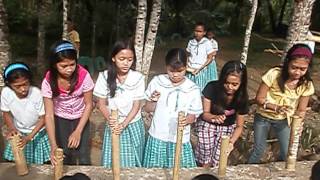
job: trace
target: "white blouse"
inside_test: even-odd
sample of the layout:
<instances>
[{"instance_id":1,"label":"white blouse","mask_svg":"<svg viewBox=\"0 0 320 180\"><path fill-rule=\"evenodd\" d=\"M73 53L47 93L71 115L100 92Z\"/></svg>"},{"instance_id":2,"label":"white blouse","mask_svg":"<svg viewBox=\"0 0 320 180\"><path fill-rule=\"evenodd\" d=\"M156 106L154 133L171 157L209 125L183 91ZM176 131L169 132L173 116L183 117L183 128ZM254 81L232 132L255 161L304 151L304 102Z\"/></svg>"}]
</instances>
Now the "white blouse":
<instances>
[{"instance_id":1,"label":"white blouse","mask_svg":"<svg viewBox=\"0 0 320 180\"><path fill-rule=\"evenodd\" d=\"M108 71L100 72L94 89L93 94L98 97L107 99L107 103L106 105L109 111L118 109L119 119L119 123L123 122L131 110L133 106L133 101L140 100L144 99L145 82L145 78L140 72L129 70L127 77L122 84L117 80L117 86L116 91L114 97L110 97L110 91L108 87L107 81ZM133 120L129 123L135 122L141 118L141 108Z\"/></svg>"},{"instance_id":2,"label":"white blouse","mask_svg":"<svg viewBox=\"0 0 320 180\"><path fill-rule=\"evenodd\" d=\"M172 83L167 75L158 75L153 78L149 84L145 93L146 99L150 102L151 95L155 90L160 92L160 97L157 102L156 108L154 113L151 126L149 130L149 133L151 136L166 142L176 142L176 137L178 117L178 113L182 111L186 114L193 114L199 116L203 111L202 106L200 89L197 85L187 78L186 78L184 82L178 86L173 86ZM190 125L185 127L183 135L183 143L190 142Z\"/></svg>"}]
</instances>

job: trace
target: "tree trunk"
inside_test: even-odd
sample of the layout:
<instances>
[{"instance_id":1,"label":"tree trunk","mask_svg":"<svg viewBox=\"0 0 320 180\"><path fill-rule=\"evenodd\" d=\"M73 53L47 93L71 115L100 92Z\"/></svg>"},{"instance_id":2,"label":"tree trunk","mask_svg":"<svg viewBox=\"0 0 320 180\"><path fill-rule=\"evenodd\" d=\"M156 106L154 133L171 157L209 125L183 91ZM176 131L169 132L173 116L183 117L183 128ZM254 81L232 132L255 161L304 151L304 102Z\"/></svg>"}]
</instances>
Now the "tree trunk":
<instances>
[{"instance_id":1,"label":"tree trunk","mask_svg":"<svg viewBox=\"0 0 320 180\"><path fill-rule=\"evenodd\" d=\"M274 14L271 2L269 2L273 0L267 0L268 9L270 21L271 29L272 27L272 31L275 35L276 31L276 24L274 16Z\"/></svg>"},{"instance_id":2,"label":"tree trunk","mask_svg":"<svg viewBox=\"0 0 320 180\"><path fill-rule=\"evenodd\" d=\"M49 14L47 13L49 4L48 0L39 0L38 3L38 37L37 56L37 72L39 76L42 76L44 72L45 68L45 61L44 63L45 57L45 33L46 35L45 25L46 21Z\"/></svg>"},{"instance_id":3,"label":"tree trunk","mask_svg":"<svg viewBox=\"0 0 320 180\"><path fill-rule=\"evenodd\" d=\"M278 20L278 28L282 23L283 19L286 7L288 0L284 0L284 1L281 8L280 14Z\"/></svg>"},{"instance_id":4,"label":"tree trunk","mask_svg":"<svg viewBox=\"0 0 320 180\"><path fill-rule=\"evenodd\" d=\"M251 0L252 4L252 6L250 16L246 29L244 41L244 45L243 50L241 54L241 58L240 58L242 63L246 64L247 59L248 51L250 40L252 28L254 21L258 4L258 0Z\"/></svg>"},{"instance_id":5,"label":"tree trunk","mask_svg":"<svg viewBox=\"0 0 320 180\"><path fill-rule=\"evenodd\" d=\"M150 19L149 28L148 26L148 31L144 48L143 57L142 72L145 76L146 74L146 80L149 73L150 66L154 48L155 44L156 36L158 28L160 17L161 12L161 8L162 0L153 0L153 5L151 14Z\"/></svg>"},{"instance_id":6,"label":"tree trunk","mask_svg":"<svg viewBox=\"0 0 320 180\"><path fill-rule=\"evenodd\" d=\"M1 89L4 85L4 80L2 76L3 74L4 66L5 68L8 64L10 60L11 56L10 50L10 46L8 40L8 31L7 16L3 2L3 0L0 0L0 87Z\"/></svg>"},{"instance_id":7,"label":"tree trunk","mask_svg":"<svg viewBox=\"0 0 320 180\"><path fill-rule=\"evenodd\" d=\"M63 40L67 40L68 38L67 39L68 34L67 27L68 11L68 0L63 0L63 29L62 38Z\"/></svg>"},{"instance_id":8,"label":"tree trunk","mask_svg":"<svg viewBox=\"0 0 320 180\"><path fill-rule=\"evenodd\" d=\"M138 3L138 11L135 36L134 42L136 58L136 70L141 71L142 71L142 64L143 58L142 60L143 54L144 40L145 32L145 28L147 12L147 0L139 0Z\"/></svg>"},{"instance_id":9,"label":"tree trunk","mask_svg":"<svg viewBox=\"0 0 320 180\"><path fill-rule=\"evenodd\" d=\"M8 31L7 16L3 2L3 0L0 0L0 91L1 91L5 84L4 85L4 80L2 76L3 74L4 66L5 68L8 64L11 57L10 48L10 46L8 40ZM0 140L0 152L3 152L4 148L4 139L2 135L2 128L0 128L0 135L1 133ZM2 161L2 153L0 153L0 161ZM3 122L2 117L1 115L0 121Z\"/></svg>"},{"instance_id":10,"label":"tree trunk","mask_svg":"<svg viewBox=\"0 0 320 180\"><path fill-rule=\"evenodd\" d=\"M313 5L315 1L316 0L295 0L294 5L294 9L291 22L289 27L287 39L287 44L285 48L284 48L286 53L293 45L294 44L299 41L305 41L307 37L307 34L309 30L310 23ZM283 55L283 61L284 59L285 55L284 57Z\"/></svg>"}]
</instances>

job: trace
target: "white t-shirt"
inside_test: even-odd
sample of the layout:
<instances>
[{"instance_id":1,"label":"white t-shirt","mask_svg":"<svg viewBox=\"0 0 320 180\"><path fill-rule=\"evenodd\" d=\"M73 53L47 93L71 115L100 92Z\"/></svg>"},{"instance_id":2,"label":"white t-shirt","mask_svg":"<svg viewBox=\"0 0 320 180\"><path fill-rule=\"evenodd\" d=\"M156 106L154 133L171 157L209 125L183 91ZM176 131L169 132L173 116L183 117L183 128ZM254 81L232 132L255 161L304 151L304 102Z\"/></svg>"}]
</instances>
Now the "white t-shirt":
<instances>
[{"instance_id":1,"label":"white t-shirt","mask_svg":"<svg viewBox=\"0 0 320 180\"><path fill-rule=\"evenodd\" d=\"M214 39L210 39L211 44L212 42L212 46L214 50L214 51L218 51L219 50L218 47L218 42Z\"/></svg>"},{"instance_id":2,"label":"white t-shirt","mask_svg":"<svg viewBox=\"0 0 320 180\"><path fill-rule=\"evenodd\" d=\"M178 86L173 86L172 83L167 75L158 75L153 78L149 84L145 93L146 98L149 102L151 95L155 90L160 92L160 97L157 102L156 108L154 113L151 126L149 130L149 134L154 137L163 141L176 143L176 135L177 129L178 113L181 111L185 112L185 115L189 114L193 114L199 116L203 112L200 89L197 85L187 78L186 78L184 82ZM190 125L185 127L183 135L183 143L190 142Z\"/></svg>"},{"instance_id":3,"label":"white t-shirt","mask_svg":"<svg viewBox=\"0 0 320 180\"><path fill-rule=\"evenodd\" d=\"M202 64L203 66L207 60L207 56L214 51L215 51L212 44L210 40L209 40L205 37L203 37L199 42L195 39L193 39L189 41L187 46L186 51L190 53L190 55L188 61L188 66L192 68L198 69L201 68Z\"/></svg>"},{"instance_id":4,"label":"white t-shirt","mask_svg":"<svg viewBox=\"0 0 320 180\"><path fill-rule=\"evenodd\" d=\"M110 96L110 91L107 83L108 71L100 72L96 83L94 89L93 94L98 97L103 98L107 98L108 103L107 105L109 112L116 109L118 110L119 120L120 123L123 122L131 110L133 106L133 101L140 100L144 99L145 82L145 78L140 72L129 70L127 77L122 85L117 81L117 87L115 95L112 99ZM135 122L141 118L141 108L133 120L129 123Z\"/></svg>"},{"instance_id":5,"label":"white t-shirt","mask_svg":"<svg viewBox=\"0 0 320 180\"><path fill-rule=\"evenodd\" d=\"M43 101L43 96L42 98L41 92L37 87L31 86L27 97L22 99L18 98L13 90L8 87L4 87L1 93L1 111L8 112L12 114L13 118L13 122L15 126L20 132L25 133L31 133L39 119L39 116L41 116L45 114Z\"/></svg>"}]
</instances>

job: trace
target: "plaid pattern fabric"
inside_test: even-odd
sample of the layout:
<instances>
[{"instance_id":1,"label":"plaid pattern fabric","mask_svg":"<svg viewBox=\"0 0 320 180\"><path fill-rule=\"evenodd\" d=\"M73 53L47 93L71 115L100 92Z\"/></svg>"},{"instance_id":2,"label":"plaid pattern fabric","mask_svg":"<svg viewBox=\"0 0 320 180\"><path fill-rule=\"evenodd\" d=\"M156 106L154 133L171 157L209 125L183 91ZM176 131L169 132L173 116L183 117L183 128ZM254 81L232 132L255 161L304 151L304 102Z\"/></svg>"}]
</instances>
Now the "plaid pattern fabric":
<instances>
[{"instance_id":1,"label":"plaid pattern fabric","mask_svg":"<svg viewBox=\"0 0 320 180\"><path fill-rule=\"evenodd\" d=\"M187 75L186 76L196 84L199 86L201 91L205 88L206 84L211 81L219 79L218 78L217 73L216 62L214 61L212 61L207 67L202 70L196 75L190 74L192 73L187 73Z\"/></svg>"},{"instance_id":2,"label":"plaid pattern fabric","mask_svg":"<svg viewBox=\"0 0 320 180\"><path fill-rule=\"evenodd\" d=\"M174 166L175 144L176 143L162 141L151 136L149 136L146 145L146 147L144 159L143 166L147 168L171 168ZM182 144L182 147L180 157L181 155L180 167L189 168L196 167L196 165L192 149L192 147L190 142Z\"/></svg>"},{"instance_id":3,"label":"plaid pattern fabric","mask_svg":"<svg viewBox=\"0 0 320 180\"><path fill-rule=\"evenodd\" d=\"M41 130L43 131L38 132L30 142L28 142L24 148L24 153L26 160L27 164L43 164L48 161L50 160L50 146L47 133L46 134L46 130ZM10 143L6 141L6 146L4 152L4 159L6 159L10 161L14 161L14 158ZM22 135L26 135L28 134L24 134Z\"/></svg>"},{"instance_id":4,"label":"plaid pattern fabric","mask_svg":"<svg viewBox=\"0 0 320 180\"><path fill-rule=\"evenodd\" d=\"M209 123L205 121L201 120L199 120L196 125L198 137L198 142L195 151L196 161L200 164L210 164L214 167L218 165L219 162L220 150L221 137L224 135L231 135L235 129L235 125L225 126L221 126Z\"/></svg>"},{"instance_id":5,"label":"plaid pattern fabric","mask_svg":"<svg viewBox=\"0 0 320 180\"><path fill-rule=\"evenodd\" d=\"M121 166L122 168L135 167L141 167L142 165L142 161L144 149L145 137L145 132L144 125L142 119L128 125L126 129L124 129L120 136L120 156ZM109 168L113 167L112 166L112 148L111 135L112 137L111 131L108 125L106 125L104 136L104 139L102 153L102 166Z\"/></svg>"}]
</instances>

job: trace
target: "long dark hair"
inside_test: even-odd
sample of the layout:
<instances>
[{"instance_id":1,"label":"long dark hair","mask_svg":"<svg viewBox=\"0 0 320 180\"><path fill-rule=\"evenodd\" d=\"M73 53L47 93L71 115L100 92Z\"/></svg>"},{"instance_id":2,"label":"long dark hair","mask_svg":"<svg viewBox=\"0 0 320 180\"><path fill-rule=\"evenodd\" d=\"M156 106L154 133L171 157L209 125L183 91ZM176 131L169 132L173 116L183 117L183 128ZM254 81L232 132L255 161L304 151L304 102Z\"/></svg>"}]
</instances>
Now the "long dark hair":
<instances>
[{"instance_id":1,"label":"long dark hair","mask_svg":"<svg viewBox=\"0 0 320 180\"><path fill-rule=\"evenodd\" d=\"M231 60L233 61L228 61L223 67L220 74L218 82L218 89L222 89L219 91L217 91L217 100L216 105L222 107L226 106L226 101L227 95L224 90L224 83L225 83L228 76L229 75L233 73L236 73L240 75L240 84L239 88L235 93L233 99L231 103L233 103L237 105L239 107L248 105L247 79L247 70L245 65L239 61L237 60Z\"/></svg>"},{"instance_id":2,"label":"long dark hair","mask_svg":"<svg viewBox=\"0 0 320 180\"><path fill-rule=\"evenodd\" d=\"M71 42L63 40L57 42L51 47L49 56L49 60L50 82L49 81L52 90L53 96L53 97L57 97L60 94L58 86L58 75L59 73L57 69L57 64L65 59L74 59L77 65L77 52L75 48L73 46ZM78 77L78 66L76 66L75 70L72 74L70 80L70 90L69 94L73 93L74 90L77 83ZM71 48L62 49L57 51L57 48L61 46L61 45L65 44Z\"/></svg>"},{"instance_id":3,"label":"long dark hair","mask_svg":"<svg viewBox=\"0 0 320 180\"><path fill-rule=\"evenodd\" d=\"M112 60L121 50L128 49L132 51L134 55L133 59L133 63L130 69L135 69L135 64L136 60L134 46L132 42L133 41L127 40L119 40L121 41L117 41L114 45L111 53L111 57L106 60L108 73L107 81L108 87L110 91L110 96L113 97L115 96L115 92L117 87L116 81L117 75L117 69L116 65Z\"/></svg>"},{"instance_id":4,"label":"long dark hair","mask_svg":"<svg viewBox=\"0 0 320 180\"><path fill-rule=\"evenodd\" d=\"M15 80L20 78L23 77L29 80L29 83L32 84L32 73L28 65L22 62L14 62L16 63L12 63L7 66L6 67L3 72L4 81L6 86L11 87L10 84L14 82Z\"/></svg>"},{"instance_id":5,"label":"long dark hair","mask_svg":"<svg viewBox=\"0 0 320 180\"><path fill-rule=\"evenodd\" d=\"M287 53L282 67L280 75L278 79L278 84L281 90L281 92L284 92L285 90L285 83L289 78L289 71L288 73L289 63L292 61L297 59L298 58L304 58L309 60L309 65L305 75L300 78L298 82L297 87L301 86L302 84L306 84L310 81L312 81L311 75L312 63L312 57L310 58L309 56L305 55L296 55L292 53L295 52L296 49L300 48L304 48L309 51L312 55L311 50L308 45L304 44L296 44L292 46Z\"/></svg>"},{"instance_id":6,"label":"long dark hair","mask_svg":"<svg viewBox=\"0 0 320 180\"><path fill-rule=\"evenodd\" d=\"M167 65L173 69L177 70L181 68L182 67L186 67L187 65L187 56L185 50L184 50L180 48L174 48L170 50L169 50L165 58L166 67Z\"/></svg>"}]
</instances>

